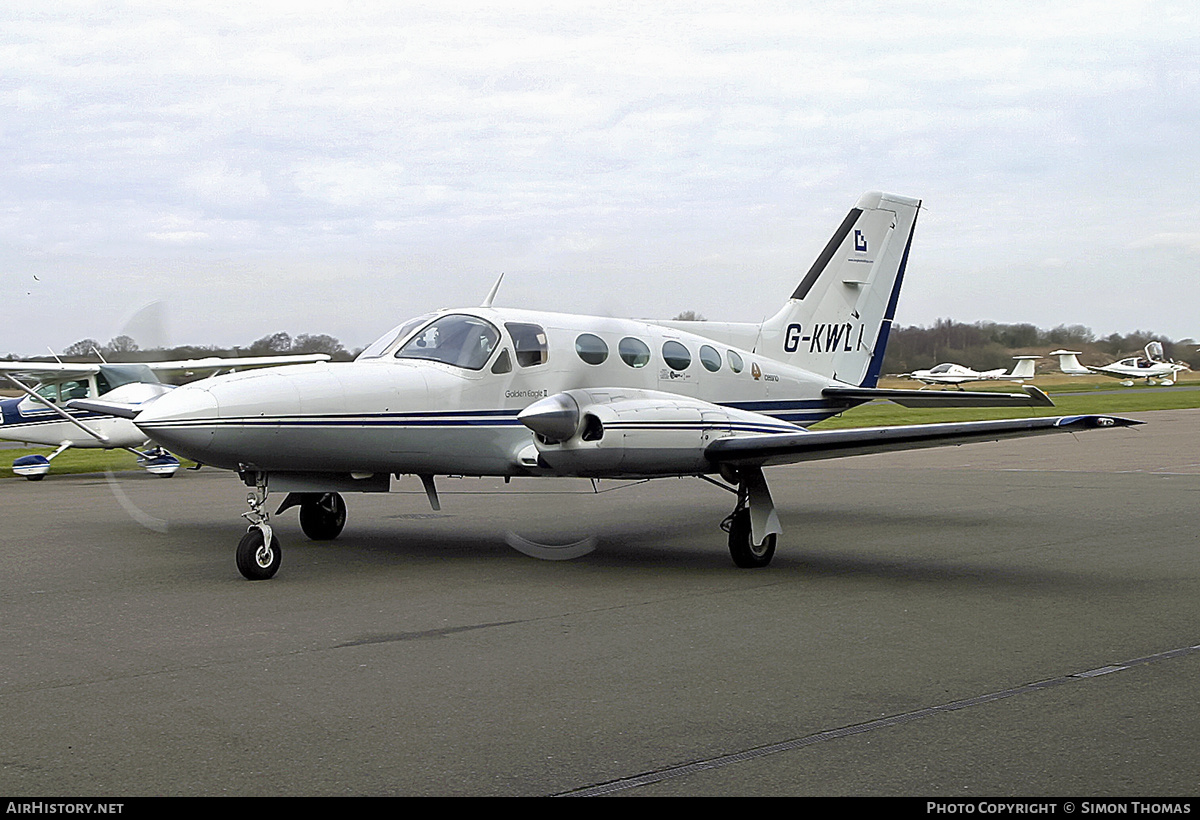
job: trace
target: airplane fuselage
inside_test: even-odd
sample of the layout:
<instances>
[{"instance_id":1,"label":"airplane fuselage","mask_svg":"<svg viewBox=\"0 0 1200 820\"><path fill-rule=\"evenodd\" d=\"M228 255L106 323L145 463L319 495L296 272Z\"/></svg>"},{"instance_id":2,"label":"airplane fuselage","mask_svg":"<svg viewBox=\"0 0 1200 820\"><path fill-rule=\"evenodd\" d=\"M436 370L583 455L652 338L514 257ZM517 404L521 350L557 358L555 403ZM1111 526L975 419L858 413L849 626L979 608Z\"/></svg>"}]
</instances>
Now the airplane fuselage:
<instances>
[{"instance_id":1,"label":"airplane fuselage","mask_svg":"<svg viewBox=\"0 0 1200 820\"><path fill-rule=\"evenodd\" d=\"M1178 373L1186 369L1186 366L1163 362L1149 362L1145 360L1130 359L1104 366L1087 366L1088 370L1115 378L1124 379L1152 379L1173 378Z\"/></svg>"},{"instance_id":2,"label":"airplane fuselage","mask_svg":"<svg viewBox=\"0 0 1200 820\"><path fill-rule=\"evenodd\" d=\"M135 422L145 434L173 451L211 466L267 472L502 475L538 474L533 433L516 415L534 402L570 390L630 391L630 396L660 395L678 411L692 399L726 407L730 416L720 419L682 412L691 421L653 425L651 408L636 410L656 434L696 435L698 452L709 438L739 426L740 431L793 432L848 408L849 403L822 398L821 390L835 382L754 351L755 337L748 328L743 348L678 328L630 320L488 308L433 313L388 341L386 337L354 362L294 366L219 377L178 388L143 411ZM478 338L447 353L433 351L440 339L465 324ZM634 444L640 425L623 423L623 447ZM722 325L723 336L737 335L734 326ZM706 472L705 464L698 462L689 472Z\"/></svg>"}]
</instances>

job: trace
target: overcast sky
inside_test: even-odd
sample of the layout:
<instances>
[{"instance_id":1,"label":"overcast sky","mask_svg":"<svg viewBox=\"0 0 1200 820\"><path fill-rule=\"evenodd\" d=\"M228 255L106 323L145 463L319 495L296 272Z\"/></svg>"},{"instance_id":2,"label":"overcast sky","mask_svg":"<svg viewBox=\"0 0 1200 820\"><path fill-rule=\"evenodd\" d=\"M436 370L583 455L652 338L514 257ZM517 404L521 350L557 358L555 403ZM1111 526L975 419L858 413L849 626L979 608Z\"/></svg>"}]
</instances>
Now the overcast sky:
<instances>
[{"instance_id":1,"label":"overcast sky","mask_svg":"<svg viewBox=\"0 0 1200 820\"><path fill-rule=\"evenodd\" d=\"M125 331L138 308L157 301L166 317L162 338L139 343L243 345L276 331L331 334L354 349L406 318L438 307L476 305L503 272L497 305L634 317L668 317L692 309L713 320L756 321L777 310L861 192L878 189L924 199L897 322L928 326L938 319L1088 325L1099 335L1151 329L1174 339L1200 336L1200 8L1193 2L803 2L287 3L69 2L6 3L0 11L0 300L0 353L35 355L90 337L104 342Z\"/></svg>"}]
</instances>

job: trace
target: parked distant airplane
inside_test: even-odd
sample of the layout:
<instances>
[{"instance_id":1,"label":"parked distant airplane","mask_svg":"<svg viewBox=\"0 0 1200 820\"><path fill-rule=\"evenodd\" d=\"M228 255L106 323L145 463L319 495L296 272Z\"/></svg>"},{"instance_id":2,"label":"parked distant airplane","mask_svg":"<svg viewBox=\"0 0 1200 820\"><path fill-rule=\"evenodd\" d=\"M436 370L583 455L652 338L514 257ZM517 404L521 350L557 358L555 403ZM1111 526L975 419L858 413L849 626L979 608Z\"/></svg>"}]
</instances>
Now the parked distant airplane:
<instances>
[{"instance_id":1,"label":"parked distant airplane","mask_svg":"<svg viewBox=\"0 0 1200 820\"><path fill-rule=\"evenodd\" d=\"M906 376L930 384L941 384L957 386L965 383L988 380L1023 381L1034 378L1035 372L1034 361L1041 358L1040 356L1016 356L1017 363L1011 372L1005 372L1003 368L980 372L959 364L949 363L940 364L930 369L913 371Z\"/></svg>"},{"instance_id":2,"label":"parked distant airplane","mask_svg":"<svg viewBox=\"0 0 1200 820\"><path fill-rule=\"evenodd\" d=\"M722 486L737 498L724 523L733 562L740 567L765 567L772 559L781 528L763 470L765 466L869 453L1137 424L1108 416L1047 417L809 432L804 427L877 398L913 407L1050 405L1047 395L1028 385L1021 394L876 388L909 252L920 201L876 192L862 195L778 313L763 323L653 322L494 308L495 287L480 307L436 311L396 326L349 363L290 367L196 381L139 406L101 400L72 401L72 406L123 415L151 438L198 462L237 471L249 488L249 527L237 547L237 567L247 579L267 579L277 572L282 554L265 505L271 490L288 493L278 511L298 506L301 529L312 539L335 539L347 522L342 492L389 492L393 475L419 475L432 507L439 508L434 476L579 477L626 479L691 476Z\"/></svg>"},{"instance_id":3,"label":"parked distant airplane","mask_svg":"<svg viewBox=\"0 0 1200 820\"><path fill-rule=\"evenodd\" d=\"M1122 385L1132 386L1136 380L1143 379L1149 384L1173 385L1178 373L1191 368L1187 363L1166 360L1161 342L1151 341L1145 347L1143 356L1133 356L1102 366L1089 366L1081 364L1078 360L1079 351L1055 350L1050 355L1058 355L1061 371L1069 375L1078 375L1099 374L1123 380Z\"/></svg>"},{"instance_id":4,"label":"parked distant airplane","mask_svg":"<svg viewBox=\"0 0 1200 820\"><path fill-rule=\"evenodd\" d=\"M157 373L176 372L201 373L329 360L328 354L236 358L214 357L182 361L131 363L73 363L30 361L0 361L0 376L27 395L23 398L0 399L0 439L57 447L49 456L29 455L14 460L13 472L30 480L40 480L48 473L51 460L69 448L127 449L139 456L139 464L153 474L168 478L176 472L180 462L160 448L143 451L135 449L147 442L147 435L126 419L65 407L69 400L102 397L136 406L173 389L159 381ZM20 379L36 382L31 388Z\"/></svg>"}]
</instances>

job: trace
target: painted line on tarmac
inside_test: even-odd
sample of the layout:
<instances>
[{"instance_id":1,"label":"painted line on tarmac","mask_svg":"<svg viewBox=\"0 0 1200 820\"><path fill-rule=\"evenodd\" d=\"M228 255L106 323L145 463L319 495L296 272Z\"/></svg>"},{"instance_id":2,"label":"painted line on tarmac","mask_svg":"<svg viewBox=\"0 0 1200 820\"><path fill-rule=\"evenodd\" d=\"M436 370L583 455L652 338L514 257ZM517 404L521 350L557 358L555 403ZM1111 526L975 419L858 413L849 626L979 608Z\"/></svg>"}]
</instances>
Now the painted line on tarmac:
<instances>
[{"instance_id":1,"label":"painted line on tarmac","mask_svg":"<svg viewBox=\"0 0 1200 820\"><path fill-rule=\"evenodd\" d=\"M1200 645L1193 645L1033 683L867 722L825 731L781 742L611 781L552 795L556 797L584 797L599 796L644 786L674 778L720 768L779 753L805 748L822 742L848 737L908 723L941 714L981 705L1066 684L1091 680L1139 666L1187 656L1200 650Z\"/></svg>"}]
</instances>

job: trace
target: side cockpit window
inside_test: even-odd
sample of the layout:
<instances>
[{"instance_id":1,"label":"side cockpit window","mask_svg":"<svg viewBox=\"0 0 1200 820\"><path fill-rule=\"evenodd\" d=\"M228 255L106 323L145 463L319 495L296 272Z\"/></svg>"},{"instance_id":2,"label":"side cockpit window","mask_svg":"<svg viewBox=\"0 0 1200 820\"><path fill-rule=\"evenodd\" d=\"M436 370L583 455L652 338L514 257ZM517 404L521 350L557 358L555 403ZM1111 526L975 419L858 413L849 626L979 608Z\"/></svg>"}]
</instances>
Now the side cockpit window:
<instances>
[{"instance_id":1,"label":"side cockpit window","mask_svg":"<svg viewBox=\"0 0 1200 820\"><path fill-rule=\"evenodd\" d=\"M418 332L396 353L396 358L431 360L472 370L479 370L484 367L496 347L500 337L499 331L491 324L477 317L453 314L441 317Z\"/></svg>"},{"instance_id":2,"label":"side cockpit window","mask_svg":"<svg viewBox=\"0 0 1200 820\"><path fill-rule=\"evenodd\" d=\"M522 367L528 367L542 364L548 361L548 343L544 328L535 324L509 322L505 326L513 340L517 363Z\"/></svg>"}]
</instances>

